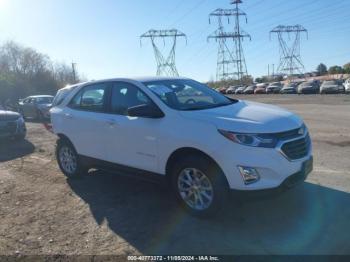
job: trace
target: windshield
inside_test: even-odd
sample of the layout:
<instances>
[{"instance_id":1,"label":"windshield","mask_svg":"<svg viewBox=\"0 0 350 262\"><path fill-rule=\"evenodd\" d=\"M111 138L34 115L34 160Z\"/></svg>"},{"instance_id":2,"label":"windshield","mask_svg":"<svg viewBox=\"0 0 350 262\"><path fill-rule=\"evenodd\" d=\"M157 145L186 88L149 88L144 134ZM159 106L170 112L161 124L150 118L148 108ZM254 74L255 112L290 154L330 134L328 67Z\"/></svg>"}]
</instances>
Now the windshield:
<instances>
[{"instance_id":1,"label":"windshield","mask_svg":"<svg viewBox=\"0 0 350 262\"><path fill-rule=\"evenodd\" d=\"M167 105L171 108L178 110L200 110L223 106L229 105L235 102L217 92L205 85L200 83L193 80L160 80L158 81L154 81L146 82L142 83L148 88L156 95Z\"/></svg>"},{"instance_id":2,"label":"windshield","mask_svg":"<svg viewBox=\"0 0 350 262\"><path fill-rule=\"evenodd\" d=\"M53 99L53 97L40 97L36 98L37 105L38 104L48 104L52 103Z\"/></svg>"}]
</instances>

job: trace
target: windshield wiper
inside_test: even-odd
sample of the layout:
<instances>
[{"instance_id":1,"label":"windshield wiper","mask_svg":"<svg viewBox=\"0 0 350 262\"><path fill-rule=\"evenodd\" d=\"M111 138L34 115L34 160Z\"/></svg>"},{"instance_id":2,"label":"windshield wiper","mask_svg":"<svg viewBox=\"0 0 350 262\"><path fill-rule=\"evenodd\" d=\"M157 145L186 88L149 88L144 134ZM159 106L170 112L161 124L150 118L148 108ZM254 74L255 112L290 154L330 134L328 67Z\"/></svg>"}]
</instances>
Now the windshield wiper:
<instances>
[{"instance_id":1,"label":"windshield wiper","mask_svg":"<svg viewBox=\"0 0 350 262\"><path fill-rule=\"evenodd\" d=\"M181 110L185 111L189 111L204 110L220 107L231 105L237 102L233 101L230 103L218 104L206 106L207 107L195 107L183 109Z\"/></svg>"}]
</instances>

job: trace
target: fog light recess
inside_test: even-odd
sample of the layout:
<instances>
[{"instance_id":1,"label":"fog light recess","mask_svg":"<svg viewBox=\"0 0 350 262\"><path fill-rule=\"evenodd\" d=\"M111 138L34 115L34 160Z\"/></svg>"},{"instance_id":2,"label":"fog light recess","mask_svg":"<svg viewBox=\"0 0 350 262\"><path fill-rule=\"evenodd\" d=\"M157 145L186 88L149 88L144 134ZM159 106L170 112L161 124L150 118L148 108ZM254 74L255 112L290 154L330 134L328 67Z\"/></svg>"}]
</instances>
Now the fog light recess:
<instances>
[{"instance_id":1,"label":"fog light recess","mask_svg":"<svg viewBox=\"0 0 350 262\"><path fill-rule=\"evenodd\" d=\"M246 185L248 185L256 182L259 181L260 177L258 171L254 168L250 167L238 166L238 168L245 184Z\"/></svg>"}]
</instances>

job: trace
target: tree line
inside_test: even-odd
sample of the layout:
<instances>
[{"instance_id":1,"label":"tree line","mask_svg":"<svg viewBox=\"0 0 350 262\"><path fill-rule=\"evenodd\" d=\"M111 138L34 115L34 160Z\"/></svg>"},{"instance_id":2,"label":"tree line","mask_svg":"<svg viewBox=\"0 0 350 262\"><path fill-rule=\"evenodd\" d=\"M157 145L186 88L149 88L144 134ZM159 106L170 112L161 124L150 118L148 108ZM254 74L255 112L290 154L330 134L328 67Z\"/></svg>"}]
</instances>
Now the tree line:
<instances>
[{"instance_id":1,"label":"tree line","mask_svg":"<svg viewBox=\"0 0 350 262\"><path fill-rule=\"evenodd\" d=\"M348 63L343 66L337 66L339 65L332 66L328 68L327 67L325 64L322 63L317 66L316 71L318 76L322 76L328 74L350 74L350 63Z\"/></svg>"},{"instance_id":2,"label":"tree line","mask_svg":"<svg viewBox=\"0 0 350 262\"><path fill-rule=\"evenodd\" d=\"M3 104L9 101L15 102L19 99L32 95L54 95L57 90L69 84L80 81L77 71L73 76L73 71L70 65L56 62L50 59L50 57L37 51L34 49L26 47L12 41L10 41L0 45L0 104Z\"/></svg>"}]
</instances>

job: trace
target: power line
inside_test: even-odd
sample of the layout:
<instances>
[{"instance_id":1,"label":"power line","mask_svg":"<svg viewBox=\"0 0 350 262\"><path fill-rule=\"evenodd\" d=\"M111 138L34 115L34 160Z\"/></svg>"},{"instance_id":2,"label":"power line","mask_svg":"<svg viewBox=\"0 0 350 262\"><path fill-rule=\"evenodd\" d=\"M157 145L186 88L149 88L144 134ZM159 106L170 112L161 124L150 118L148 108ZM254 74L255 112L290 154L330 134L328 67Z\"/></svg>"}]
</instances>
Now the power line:
<instances>
[{"instance_id":1,"label":"power line","mask_svg":"<svg viewBox=\"0 0 350 262\"><path fill-rule=\"evenodd\" d=\"M271 30L269 34L277 34L280 47L280 62L277 71L282 73L286 73L292 76L297 72L301 74L304 73L305 69L301 59L300 50L300 37L301 33L307 33L306 29L300 25L290 26L284 26L280 25ZM292 39L292 45L288 46L285 38L286 34L287 36Z\"/></svg>"},{"instance_id":2,"label":"power line","mask_svg":"<svg viewBox=\"0 0 350 262\"><path fill-rule=\"evenodd\" d=\"M217 9L209 14L209 23L212 18L217 18L218 24L218 29L212 34L208 36L208 40L215 39L219 44L217 62L217 72L216 76L217 80L221 80L236 79L242 81L243 77L248 75L247 68L242 45L243 38L247 38L251 39L250 35L245 32L240 26L240 17L245 17L247 22L247 16L238 6L243 2L240 0L232 0L231 4L235 5L233 9ZM235 24L233 32L229 32L225 31L222 20L225 18L230 24L230 19L233 19ZM227 44L227 40L232 39L234 44L233 48Z\"/></svg>"},{"instance_id":3,"label":"power line","mask_svg":"<svg viewBox=\"0 0 350 262\"><path fill-rule=\"evenodd\" d=\"M200 0L197 4L193 6L190 10L183 15L170 26L171 27L175 26L176 25L181 22L181 21L187 17L200 6L205 2L208 0Z\"/></svg>"},{"instance_id":4,"label":"power line","mask_svg":"<svg viewBox=\"0 0 350 262\"><path fill-rule=\"evenodd\" d=\"M141 40L145 38L150 39L152 44L157 65L157 77L162 75L167 76L179 76L175 63L175 57L177 38L183 38L187 39L186 35L180 31L176 29L166 30L157 30L151 29L145 33L140 36ZM172 46L168 55L165 57L160 50L156 43L156 39L162 39L165 45L165 38L171 39L172 42Z\"/></svg>"}]
</instances>

